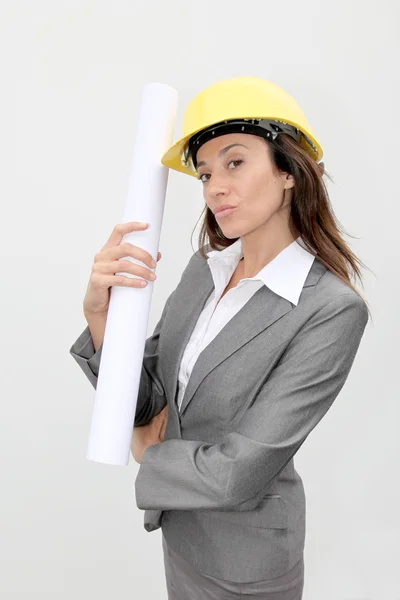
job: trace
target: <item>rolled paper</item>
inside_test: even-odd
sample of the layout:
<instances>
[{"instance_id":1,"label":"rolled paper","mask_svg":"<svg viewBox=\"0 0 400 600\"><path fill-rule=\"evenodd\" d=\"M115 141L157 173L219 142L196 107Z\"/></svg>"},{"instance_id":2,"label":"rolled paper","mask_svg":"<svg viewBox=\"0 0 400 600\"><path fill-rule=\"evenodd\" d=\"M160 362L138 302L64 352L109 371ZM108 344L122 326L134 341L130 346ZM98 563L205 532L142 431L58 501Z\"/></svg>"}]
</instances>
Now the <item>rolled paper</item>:
<instances>
[{"instance_id":1,"label":"rolled paper","mask_svg":"<svg viewBox=\"0 0 400 600\"><path fill-rule=\"evenodd\" d=\"M115 285L111 287L110 299L93 409L87 456L88 460L114 465L128 465L133 431L153 287L153 282L149 281L143 289ZM135 231L124 235L121 243L128 242L147 250L156 262L163 216L169 169L161 164L161 156L173 142L178 96L177 91L169 85L158 83L149 83L143 89L136 137L122 222L138 221L150 223L150 227L142 231ZM123 259L148 267L144 262L128 256ZM131 278L135 275L121 271L117 273Z\"/></svg>"}]
</instances>

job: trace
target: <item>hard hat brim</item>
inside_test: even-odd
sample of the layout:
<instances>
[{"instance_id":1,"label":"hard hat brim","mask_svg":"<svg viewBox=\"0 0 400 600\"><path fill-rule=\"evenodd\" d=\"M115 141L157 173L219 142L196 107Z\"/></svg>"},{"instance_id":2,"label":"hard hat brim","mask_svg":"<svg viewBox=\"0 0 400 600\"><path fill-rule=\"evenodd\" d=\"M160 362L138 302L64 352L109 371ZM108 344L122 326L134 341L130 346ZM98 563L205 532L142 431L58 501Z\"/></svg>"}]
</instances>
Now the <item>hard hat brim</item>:
<instances>
[{"instance_id":1,"label":"hard hat brim","mask_svg":"<svg viewBox=\"0 0 400 600\"><path fill-rule=\"evenodd\" d=\"M184 150L191 137L203 129L199 128L197 131L193 131L189 134L183 136L172 145L163 155L160 162L165 166L169 168L192 176L198 178L197 172L191 164L188 166L184 164L183 159ZM304 148L312 157L317 163L323 157L323 149L308 129L306 136L307 135L315 146L318 151L314 152L304 138L302 144ZM299 128L298 124L292 124ZM255 118L253 117L245 117L248 118Z\"/></svg>"},{"instance_id":2,"label":"hard hat brim","mask_svg":"<svg viewBox=\"0 0 400 600\"><path fill-rule=\"evenodd\" d=\"M182 161L183 151L185 147L191 136L192 135L188 135L181 138L168 149L164 154L161 159L161 163L165 166L169 168L192 176L197 177L195 169L185 165Z\"/></svg>"}]
</instances>

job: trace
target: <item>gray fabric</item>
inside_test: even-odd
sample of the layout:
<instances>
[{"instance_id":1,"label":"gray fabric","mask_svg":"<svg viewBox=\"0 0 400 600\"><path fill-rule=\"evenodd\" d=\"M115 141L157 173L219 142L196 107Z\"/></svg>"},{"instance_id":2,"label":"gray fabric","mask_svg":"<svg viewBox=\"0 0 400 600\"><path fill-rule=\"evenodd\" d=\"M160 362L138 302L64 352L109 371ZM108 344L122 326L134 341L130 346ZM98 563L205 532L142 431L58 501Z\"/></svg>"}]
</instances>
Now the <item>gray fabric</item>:
<instances>
[{"instance_id":1,"label":"gray fabric","mask_svg":"<svg viewBox=\"0 0 400 600\"><path fill-rule=\"evenodd\" d=\"M152 334L146 341L140 382L138 394L134 426L147 424L153 416L161 412L166 403L165 398L164 391L160 381L158 354L158 342L161 325L164 319L171 299L173 295L173 292L167 300L161 317ZM69 349L70 353L82 370L93 387L96 389L100 365L103 343L99 347L95 353L92 336L87 325Z\"/></svg>"},{"instance_id":2,"label":"gray fabric","mask_svg":"<svg viewBox=\"0 0 400 600\"><path fill-rule=\"evenodd\" d=\"M144 453L135 484L137 507L145 509L144 526L148 532L161 528L170 548L201 573L211 577L241 583L271 579L287 573L302 557L305 539L305 496L302 481L294 466L294 455L329 409L348 377L368 319L368 311L361 298L315 258L296 306L263 285L200 354L189 379L179 412L176 404L179 365L185 348L199 316L214 286L208 263L196 252L190 260L177 287L169 297L153 335L146 340L137 414L140 423L147 422L168 403L168 422L163 443L150 446ZM75 341L70 351L94 386L99 356L81 355Z\"/></svg>"},{"instance_id":3,"label":"gray fabric","mask_svg":"<svg viewBox=\"0 0 400 600\"><path fill-rule=\"evenodd\" d=\"M304 584L304 561L303 556L299 561L288 573L276 578L257 582L237 583L211 577L204 575L197 571L186 561L169 548L163 535L162 544L168 600L230 600L247 598L246 600L260 599L267 600L302 600L302 596Z\"/></svg>"}]
</instances>

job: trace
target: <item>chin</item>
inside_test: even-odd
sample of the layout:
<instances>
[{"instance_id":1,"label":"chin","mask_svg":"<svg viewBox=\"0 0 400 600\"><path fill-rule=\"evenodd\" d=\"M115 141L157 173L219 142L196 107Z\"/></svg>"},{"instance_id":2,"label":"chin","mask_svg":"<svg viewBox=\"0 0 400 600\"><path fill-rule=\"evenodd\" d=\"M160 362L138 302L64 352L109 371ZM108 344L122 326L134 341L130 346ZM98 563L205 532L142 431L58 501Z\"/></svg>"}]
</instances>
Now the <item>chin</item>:
<instances>
[{"instance_id":1,"label":"chin","mask_svg":"<svg viewBox=\"0 0 400 600\"><path fill-rule=\"evenodd\" d=\"M221 231L222 231L224 236L228 239L236 239L243 236L244 232L233 226L229 226L223 227L220 226Z\"/></svg>"}]
</instances>

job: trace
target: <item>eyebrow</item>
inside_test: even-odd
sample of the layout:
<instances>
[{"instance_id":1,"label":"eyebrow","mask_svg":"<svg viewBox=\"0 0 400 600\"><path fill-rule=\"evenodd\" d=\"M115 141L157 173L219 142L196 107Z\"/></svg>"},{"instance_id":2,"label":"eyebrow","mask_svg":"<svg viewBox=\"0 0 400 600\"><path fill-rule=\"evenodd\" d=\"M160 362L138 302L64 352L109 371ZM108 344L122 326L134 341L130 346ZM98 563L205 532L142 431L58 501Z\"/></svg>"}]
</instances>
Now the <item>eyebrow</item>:
<instances>
[{"instance_id":1,"label":"eyebrow","mask_svg":"<svg viewBox=\"0 0 400 600\"><path fill-rule=\"evenodd\" d=\"M218 156L221 156L227 153L229 149L230 149L235 146L242 146L248 149L250 149L248 147L243 144L239 143L234 143L225 147L218 152ZM201 162L197 163L197 168L200 168L198 167L208 164L204 161L199 161Z\"/></svg>"}]
</instances>

